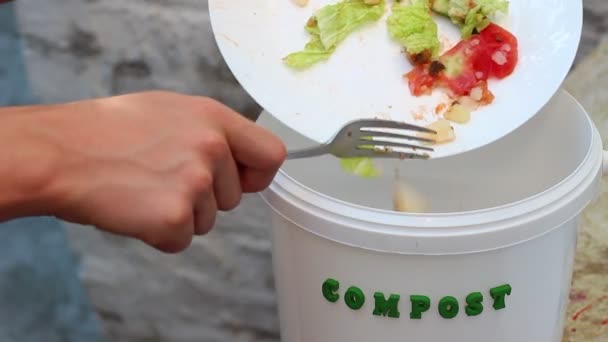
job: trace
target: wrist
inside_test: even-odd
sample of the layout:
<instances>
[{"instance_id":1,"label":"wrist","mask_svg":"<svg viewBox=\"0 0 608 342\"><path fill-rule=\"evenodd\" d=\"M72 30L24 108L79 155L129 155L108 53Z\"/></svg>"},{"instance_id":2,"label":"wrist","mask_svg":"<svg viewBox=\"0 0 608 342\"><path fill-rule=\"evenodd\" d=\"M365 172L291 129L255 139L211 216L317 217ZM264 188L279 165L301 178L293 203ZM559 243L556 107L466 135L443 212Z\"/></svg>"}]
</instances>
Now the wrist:
<instances>
[{"instance_id":1,"label":"wrist","mask_svg":"<svg viewBox=\"0 0 608 342\"><path fill-rule=\"evenodd\" d=\"M52 215L55 207L60 201L62 195L60 174L61 164L60 153L54 144L47 138L43 121L44 111L39 111L39 107L23 107L13 110L9 108L0 111L0 177L4 178L0 180L0 219L10 219L19 217L32 216Z\"/></svg>"}]
</instances>

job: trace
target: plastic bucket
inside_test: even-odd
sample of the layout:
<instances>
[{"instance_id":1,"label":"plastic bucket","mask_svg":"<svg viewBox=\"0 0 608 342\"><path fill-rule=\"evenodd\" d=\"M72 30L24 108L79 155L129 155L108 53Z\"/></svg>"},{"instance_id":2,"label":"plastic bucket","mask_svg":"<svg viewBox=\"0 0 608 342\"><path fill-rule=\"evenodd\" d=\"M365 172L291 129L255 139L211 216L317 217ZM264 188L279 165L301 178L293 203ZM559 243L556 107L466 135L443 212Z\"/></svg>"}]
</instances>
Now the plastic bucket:
<instances>
[{"instance_id":1,"label":"plastic bucket","mask_svg":"<svg viewBox=\"0 0 608 342\"><path fill-rule=\"evenodd\" d=\"M344 173L336 159L330 156L287 162L263 196L273 210L273 256L283 342L427 341L530 342L561 341L565 312L572 275L579 214L598 192L602 168L602 144L598 132L581 106L567 92L559 91L543 110L517 131L490 145L456 157L426 161L383 161L382 169L390 171L394 167L430 201L431 213L406 214L390 211L393 180L391 171L377 179L363 179ZM264 113L258 122L280 135L291 149L311 143Z\"/></svg>"}]
</instances>

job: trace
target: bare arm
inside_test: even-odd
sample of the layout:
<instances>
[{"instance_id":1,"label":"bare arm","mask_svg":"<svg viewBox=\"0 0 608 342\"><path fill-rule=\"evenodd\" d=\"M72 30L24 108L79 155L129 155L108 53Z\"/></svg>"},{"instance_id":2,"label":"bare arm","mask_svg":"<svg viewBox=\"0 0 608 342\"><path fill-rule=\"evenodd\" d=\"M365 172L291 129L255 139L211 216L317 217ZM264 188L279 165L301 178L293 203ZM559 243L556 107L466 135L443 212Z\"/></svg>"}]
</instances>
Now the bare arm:
<instances>
[{"instance_id":1,"label":"bare arm","mask_svg":"<svg viewBox=\"0 0 608 342\"><path fill-rule=\"evenodd\" d=\"M109 232L134 237L166 252L179 252L189 245L193 234L204 234L212 228L218 210L230 210L239 204L242 192L258 192L268 186L285 157L285 148L277 137L211 99L160 92L151 92L59 105L0 109L0 221L24 216L53 215L72 222L94 225Z\"/></svg>"}]
</instances>

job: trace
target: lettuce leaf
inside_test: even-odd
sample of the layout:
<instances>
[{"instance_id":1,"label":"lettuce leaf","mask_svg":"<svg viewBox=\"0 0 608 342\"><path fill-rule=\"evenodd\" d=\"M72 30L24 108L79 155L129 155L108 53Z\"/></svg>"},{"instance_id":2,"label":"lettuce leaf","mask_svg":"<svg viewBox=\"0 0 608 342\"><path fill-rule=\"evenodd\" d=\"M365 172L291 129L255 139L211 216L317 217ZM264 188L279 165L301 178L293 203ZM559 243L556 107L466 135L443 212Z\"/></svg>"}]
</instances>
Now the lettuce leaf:
<instances>
[{"instance_id":1,"label":"lettuce leaf","mask_svg":"<svg viewBox=\"0 0 608 342\"><path fill-rule=\"evenodd\" d=\"M392 12L387 21L388 28L390 36L406 48L407 53L412 54L418 54L424 51L430 51L433 57L436 57L439 51L438 28L431 14L430 7L428 0L417 0L408 5L394 4Z\"/></svg>"},{"instance_id":2,"label":"lettuce leaf","mask_svg":"<svg viewBox=\"0 0 608 342\"><path fill-rule=\"evenodd\" d=\"M329 5L322 8L314 14L319 28L320 38L324 46L328 49L334 47L345 39L351 33L365 24L379 20L385 12L385 2L381 1L376 5L369 5L365 4L364 0L345 0L334 5Z\"/></svg>"},{"instance_id":3,"label":"lettuce leaf","mask_svg":"<svg viewBox=\"0 0 608 342\"><path fill-rule=\"evenodd\" d=\"M461 35L463 39L470 37L475 30L481 31L491 23L489 17L499 12L507 13L509 4L507 0L477 0L474 2L470 0L435 0L431 9L439 14L449 17L452 22L460 27Z\"/></svg>"},{"instance_id":4,"label":"lettuce leaf","mask_svg":"<svg viewBox=\"0 0 608 342\"><path fill-rule=\"evenodd\" d=\"M379 173L374 166L371 158L360 157L362 158L347 158L341 159L341 165L344 170L349 173L365 178L373 178L378 177Z\"/></svg>"},{"instance_id":5,"label":"lettuce leaf","mask_svg":"<svg viewBox=\"0 0 608 342\"><path fill-rule=\"evenodd\" d=\"M289 55L284 58L284 62L289 66L295 69L304 69L309 67L315 64L315 63L329 59L329 58L336 48L326 49L323 45L318 37L313 37L310 42L306 44L304 50Z\"/></svg>"},{"instance_id":6,"label":"lettuce leaf","mask_svg":"<svg viewBox=\"0 0 608 342\"><path fill-rule=\"evenodd\" d=\"M307 68L321 61L326 60L332 55L338 44L342 42L347 36L365 24L379 20L383 15L385 11L385 1L381 0L379 4L373 5L369 5L365 4L364 0L344 0L336 4L328 5L318 10L305 27L306 31L311 35L311 38L302 51L296 52L288 55L283 60L289 67L300 69Z\"/></svg>"},{"instance_id":7,"label":"lettuce leaf","mask_svg":"<svg viewBox=\"0 0 608 342\"><path fill-rule=\"evenodd\" d=\"M476 6L468 12L463 23L460 28L461 32L461 36L465 39L471 36L474 31L480 32L488 26L492 21L488 18L498 12L507 13L509 4L506 0L478 0Z\"/></svg>"}]
</instances>

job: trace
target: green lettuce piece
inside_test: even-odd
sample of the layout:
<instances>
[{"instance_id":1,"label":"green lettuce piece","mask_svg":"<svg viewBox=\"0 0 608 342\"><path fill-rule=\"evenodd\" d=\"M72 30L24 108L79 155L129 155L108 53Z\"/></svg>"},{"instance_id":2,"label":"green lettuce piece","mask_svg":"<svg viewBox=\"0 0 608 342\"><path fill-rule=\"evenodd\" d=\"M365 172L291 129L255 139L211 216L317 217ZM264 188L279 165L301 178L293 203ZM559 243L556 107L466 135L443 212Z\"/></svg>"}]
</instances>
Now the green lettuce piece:
<instances>
[{"instance_id":1,"label":"green lettuce piece","mask_svg":"<svg viewBox=\"0 0 608 342\"><path fill-rule=\"evenodd\" d=\"M344 170L352 174L365 178L373 178L378 177L379 173L374 166L370 158L360 157L362 158L347 158L341 159L341 165Z\"/></svg>"},{"instance_id":2,"label":"green lettuce piece","mask_svg":"<svg viewBox=\"0 0 608 342\"><path fill-rule=\"evenodd\" d=\"M463 23L460 28L462 37L466 39L472 35L473 31L479 32L486 28L492 21L488 18L498 12L507 13L509 4L506 0L478 0L477 6L468 12Z\"/></svg>"},{"instance_id":3,"label":"green lettuce piece","mask_svg":"<svg viewBox=\"0 0 608 342\"><path fill-rule=\"evenodd\" d=\"M405 47L408 54L418 54L424 51L431 51L433 57L436 57L439 51L438 28L431 14L428 0L417 0L408 5L403 5L395 4L387 21L389 33L391 37Z\"/></svg>"},{"instance_id":4,"label":"green lettuce piece","mask_svg":"<svg viewBox=\"0 0 608 342\"><path fill-rule=\"evenodd\" d=\"M449 18L452 22L460 27L461 35L464 39L470 37L474 30L481 31L491 23L489 17L499 12L507 13L509 4L507 0L477 0L473 2L469 0L434 0L432 10L439 14L443 15Z\"/></svg>"},{"instance_id":5,"label":"green lettuce piece","mask_svg":"<svg viewBox=\"0 0 608 342\"><path fill-rule=\"evenodd\" d=\"M304 50L289 55L284 58L284 62L289 66L295 69L304 69L309 67L315 64L315 63L329 59L329 58L336 48L332 48L328 50L325 48L318 37L314 37L310 42L306 44Z\"/></svg>"},{"instance_id":6,"label":"green lettuce piece","mask_svg":"<svg viewBox=\"0 0 608 342\"><path fill-rule=\"evenodd\" d=\"M318 62L328 59L335 50L338 44L344 40L348 35L367 23L379 20L385 12L385 5L384 0L381 0L379 4L373 5L366 5L363 0L344 0L336 4L328 5L318 10L305 27L306 31L312 36L310 40L302 51L296 52L286 56L283 60L288 66L298 69L303 69L309 67Z\"/></svg>"},{"instance_id":7,"label":"green lettuce piece","mask_svg":"<svg viewBox=\"0 0 608 342\"><path fill-rule=\"evenodd\" d=\"M369 5L365 4L364 0L345 0L337 4L325 6L316 12L315 17L318 24L321 40L324 46L328 49L334 47L345 39L351 33L365 24L379 20L385 12L385 3L383 0L375 5Z\"/></svg>"},{"instance_id":8,"label":"green lettuce piece","mask_svg":"<svg viewBox=\"0 0 608 342\"><path fill-rule=\"evenodd\" d=\"M437 13L442 15L447 16L450 8L450 4L451 0L435 0L432 6L432 10Z\"/></svg>"}]
</instances>

